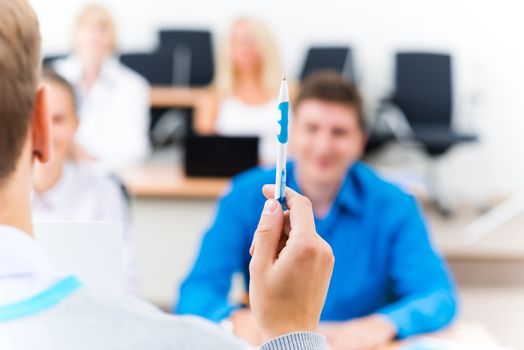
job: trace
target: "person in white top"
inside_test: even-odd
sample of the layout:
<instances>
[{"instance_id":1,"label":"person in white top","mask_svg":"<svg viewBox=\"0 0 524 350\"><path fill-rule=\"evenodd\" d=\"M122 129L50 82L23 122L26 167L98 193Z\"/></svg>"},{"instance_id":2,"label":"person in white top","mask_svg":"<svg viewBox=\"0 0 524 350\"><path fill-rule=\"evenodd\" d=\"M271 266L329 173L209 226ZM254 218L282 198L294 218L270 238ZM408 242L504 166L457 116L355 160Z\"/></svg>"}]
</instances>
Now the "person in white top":
<instances>
[{"instance_id":1,"label":"person in white top","mask_svg":"<svg viewBox=\"0 0 524 350\"><path fill-rule=\"evenodd\" d=\"M63 76L74 86L78 100L80 123L76 138L77 148L75 154L77 158L98 160L111 169L115 169L138 162L146 158L150 152L149 137L149 85L145 79L119 62L115 57L116 38L113 19L106 9L98 5L91 5L84 9L78 19L75 31L73 52L69 57L55 62L52 67Z\"/></svg>"},{"instance_id":2,"label":"person in white top","mask_svg":"<svg viewBox=\"0 0 524 350\"><path fill-rule=\"evenodd\" d=\"M71 159L70 154L73 147L74 139L78 124L75 99L73 89L67 81L50 69L45 69L41 80L47 87L52 128L52 137L54 152L52 160L44 164L36 162L33 171L33 182L34 190L32 199L33 219L39 221L112 221L122 222L124 229L124 238L123 265L125 273L125 291L134 293L138 292L138 267L130 220L129 205L123 189L110 173L91 162Z\"/></svg>"},{"instance_id":3,"label":"person in white top","mask_svg":"<svg viewBox=\"0 0 524 350\"><path fill-rule=\"evenodd\" d=\"M216 134L228 136L256 136L260 137L259 154L262 163L273 163L276 157L276 121L278 109L277 96L283 75L276 43L269 29L265 24L258 20L251 18L243 17L234 21L231 27L226 41L222 43L218 58L218 62L215 79L209 92L199 99L196 105L194 127L196 132L203 135Z\"/></svg>"},{"instance_id":4,"label":"person in white top","mask_svg":"<svg viewBox=\"0 0 524 350\"><path fill-rule=\"evenodd\" d=\"M62 276L54 270L33 239L30 198L32 189L31 182L33 161L48 162L51 157L51 140L46 88L38 85L40 36L37 17L26 0L1 0L0 6L0 92L0 216L0 349L30 350L95 349L101 350L176 349L202 350L207 349L232 350L248 348L246 344L218 326L199 318L167 315L135 298L115 298L93 294L73 276ZM289 211L285 216L280 205L275 199L268 199L250 250L252 255L250 299L253 311L266 342L261 349L326 350L327 346L325 338L316 332L334 264L333 254L329 246L316 232L310 201L291 190L287 194ZM264 196L273 198L274 186L264 187Z\"/></svg>"}]
</instances>

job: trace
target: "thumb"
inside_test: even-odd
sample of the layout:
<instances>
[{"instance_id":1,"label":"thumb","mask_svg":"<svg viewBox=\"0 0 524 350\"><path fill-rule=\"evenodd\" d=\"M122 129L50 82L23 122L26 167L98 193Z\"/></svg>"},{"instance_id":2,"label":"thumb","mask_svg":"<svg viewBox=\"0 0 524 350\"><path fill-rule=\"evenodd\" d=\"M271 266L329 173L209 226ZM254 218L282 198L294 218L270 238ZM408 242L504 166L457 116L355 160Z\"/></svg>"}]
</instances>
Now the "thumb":
<instances>
[{"instance_id":1,"label":"thumb","mask_svg":"<svg viewBox=\"0 0 524 350\"><path fill-rule=\"evenodd\" d=\"M255 233L251 249L252 257L253 255L252 261L259 265L263 265L272 264L276 257L280 239L283 228L283 214L280 204L275 199L269 199L266 202Z\"/></svg>"}]
</instances>

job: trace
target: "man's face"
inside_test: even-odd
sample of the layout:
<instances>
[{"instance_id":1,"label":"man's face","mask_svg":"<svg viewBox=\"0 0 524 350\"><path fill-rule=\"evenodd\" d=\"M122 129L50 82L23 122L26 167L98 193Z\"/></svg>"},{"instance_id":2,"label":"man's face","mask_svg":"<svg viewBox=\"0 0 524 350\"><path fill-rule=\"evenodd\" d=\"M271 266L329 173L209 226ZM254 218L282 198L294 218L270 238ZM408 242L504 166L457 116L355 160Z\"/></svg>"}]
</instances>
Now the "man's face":
<instances>
[{"instance_id":1,"label":"man's face","mask_svg":"<svg viewBox=\"0 0 524 350\"><path fill-rule=\"evenodd\" d=\"M353 107L334 102L330 102L313 99L302 101L296 112L291 133L291 146L297 161L297 165L301 172L301 176L320 184L332 184L341 181L349 166L359 159L362 154L365 143L365 136L358 123L357 111Z\"/></svg>"}]
</instances>

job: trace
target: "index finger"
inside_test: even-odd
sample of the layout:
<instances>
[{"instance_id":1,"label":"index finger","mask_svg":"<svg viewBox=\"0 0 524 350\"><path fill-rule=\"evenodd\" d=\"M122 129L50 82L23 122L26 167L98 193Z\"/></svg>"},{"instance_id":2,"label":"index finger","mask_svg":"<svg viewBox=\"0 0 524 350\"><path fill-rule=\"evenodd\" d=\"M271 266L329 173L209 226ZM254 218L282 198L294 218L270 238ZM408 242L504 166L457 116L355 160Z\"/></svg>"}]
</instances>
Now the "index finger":
<instances>
[{"instance_id":1,"label":"index finger","mask_svg":"<svg viewBox=\"0 0 524 350\"><path fill-rule=\"evenodd\" d=\"M298 234L302 234L310 232L310 231L315 232L315 225L312 205L310 200L306 197L289 188L286 188L286 205L290 213L290 222L292 230L296 230ZM275 185L265 185L263 188L264 195L268 198L272 198L275 190Z\"/></svg>"}]
</instances>

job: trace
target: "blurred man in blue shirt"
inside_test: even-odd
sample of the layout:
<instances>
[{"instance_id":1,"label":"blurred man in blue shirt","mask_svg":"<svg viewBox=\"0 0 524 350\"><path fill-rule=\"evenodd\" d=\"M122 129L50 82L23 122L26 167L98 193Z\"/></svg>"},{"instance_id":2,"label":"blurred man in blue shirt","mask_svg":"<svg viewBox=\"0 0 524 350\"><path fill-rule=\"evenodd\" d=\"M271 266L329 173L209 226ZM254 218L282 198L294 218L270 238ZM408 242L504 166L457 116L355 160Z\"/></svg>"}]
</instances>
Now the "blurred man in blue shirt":
<instances>
[{"instance_id":1,"label":"blurred man in blue shirt","mask_svg":"<svg viewBox=\"0 0 524 350\"><path fill-rule=\"evenodd\" d=\"M381 178L370 168L359 161L366 141L365 122L361 97L355 87L345 82L337 74L324 72L311 76L305 81L295 104L295 114L290 139L294 160L288 163L287 185L311 199L318 232L332 247L336 260L334 272L321 318L323 322L321 329L333 349L370 349L395 339L437 330L449 324L456 313L456 298L453 281L444 262L432 246L420 211L414 198ZM196 262L180 289L180 299L175 311L184 314L196 314L218 322L231 320L235 333L253 343L258 343L258 331L250 311L247 307L231 304L228 299L232 275L240 271L248 281L249 249L258 221L257 210L243 210L247 207L262 209L265 200L258 190L261 185L274 182L276 171L258 168L240 175L233 180L230 190L220 201L214 222L204 237Z\"/></svg>"}]
</instances>

